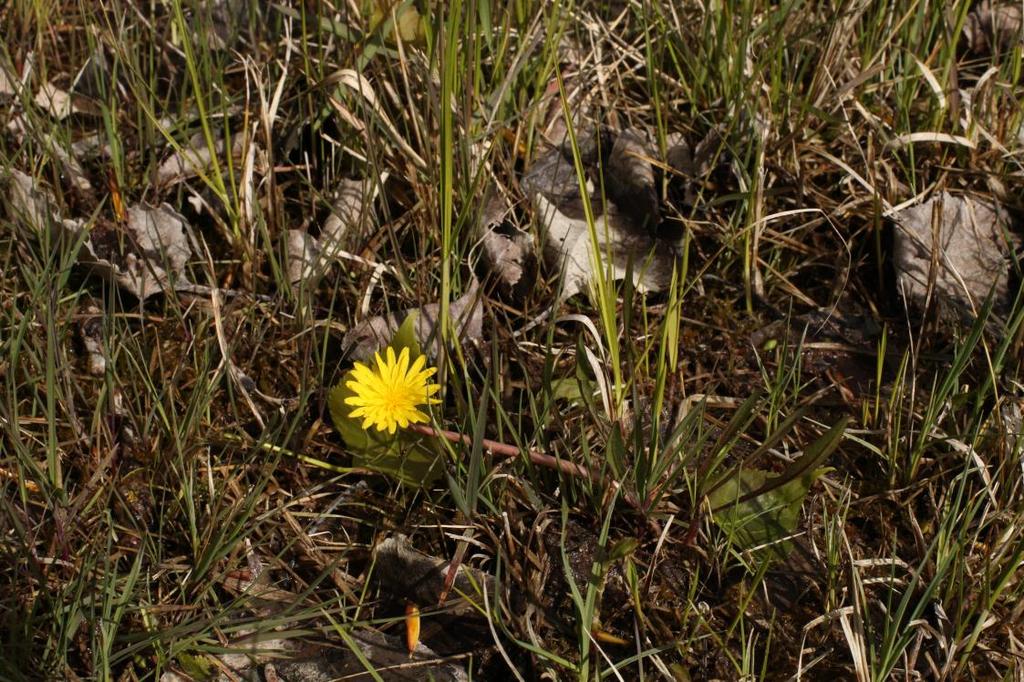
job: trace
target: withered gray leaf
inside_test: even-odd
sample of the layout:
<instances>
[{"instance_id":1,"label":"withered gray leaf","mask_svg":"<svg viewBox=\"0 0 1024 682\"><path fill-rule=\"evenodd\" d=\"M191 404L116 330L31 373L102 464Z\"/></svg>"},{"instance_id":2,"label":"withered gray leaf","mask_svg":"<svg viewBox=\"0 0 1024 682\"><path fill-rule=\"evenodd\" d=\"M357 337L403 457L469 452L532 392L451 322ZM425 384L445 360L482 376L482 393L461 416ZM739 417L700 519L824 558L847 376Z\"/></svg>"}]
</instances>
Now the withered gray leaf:
<instances>
[{"instance_id":1,"label":"withered gray leaf","mask_svg":"<svg viewBox=\"0 0 1024 682\"><path fill-rule=\"evenodd\" d=\"M366 319L356 324L342 339L342 349L347 356L357 361L366 361L389 342L409 314L417 313L414 326L417 339L428 358L434 360L439 356L441 348L437 322L440 314L440 304L433 303L417 308ZM474 343L482 339L483 310L479 295L479 284L474 281L471 287L460 297L450 303L449 312L460 343Z\"/></svg>"},{"instance_id":2,"label":"withered gray leaf","mask_svg":"<svg viewBox=\"0 0 1024 682\"><path fill-rule=\"evenodd\" d=\"M613 279L624 279L631 262L634 283L642 291L662 291L668 284L678 255L673 241L656 239L648 229L639 225L610 198L604 202L594 183L588 179L585 186L595 222L596 247L586 220L583 199L571 154L564 149L553 149L540 157L527 172L521 182L536 211L548 260L563 270L562 299L586 289L595 276L594 265L599 260L604 265L610 251ZM635 147L632 142L626 142L620 147L623 158ZM588 168L588 175L600 173L602 169L598 166ZM606 187L609 175L605 173Z\"/></svg>"},{"instance_id":3,"label":"withered gray leaf","mask_svg":"<svg viewBox=\"0 0 1024 682\"><path fill-rule=\"evenodd\" d=\"M611 250L613 279L624 279L630 266L634 283L640 291L661 291L668 285L677 256L671 247L659 246L654 238L643 231L638 231L633 223L610 203L605 212L596 217L597 252L585 218L574 218L562 212L542 195L536 195L535 200L551 259L560 262L563 269L562 297L567 298L586 289L595 276L594 265L599 260L606 267L607 252Z\"/></svg>"},{"instance_id":4,"label":"withered gray leaf","mask_svg":"<svg viewBox=\"0 0 1024 682\"><path fill-rule=\"evenodd\" d=\"M134 205L128 209L124 249L100 253L84 221L63 218L57 209L51 192L37 183L32 177L12 169L8 197L12 218L34 237L47 230L53 239L66 239L71 242L82 241L77 255L78 262L116 283L123 289L142 299L172 288L190 290L193 286L185 273L185 267L193 253L188 239L185 220L167 204L152 208Z\"/></svg>"},{"instance_id":5,"label":"withered gray leaf","mask_svg":"<svg viewBox=\"0 0 1024 682\"><path fill-rule=\"evenodd\" d=\"M65 147L64 143L58 136L50 132L39 131L32 129L32 120L23 113L19 113L12 117L7 126L8 130L13 133L20 142L29 139L35 139L41 141L48 151L61 165L62 172L66 179L81 193L92 194L93 188L77 156L75 145L71 145L70 153Z\"/></svg>"},{"instance_id":6,"label":"withered gray leaf","mask_svg":"<svg viewBox=\"0 0 1024 682\"><path fill-rule=\"evenodd\" d=\"M77 110L69 93L51 83L48 82L41 86L33 101L40 108L47 112L53 118L59 121L66 118Z\"/></svg>"},{"instance_id":7,"label":"withered gray leaf","mask_svg":"<svg viewBox=\"0 0 1024 682\"><path fill-rule=\"evenodd\" d=\"M1022 7L1020 3L1012 2L992 3L988 0L984 0L971 10L966 19L962 30L969 49L976 54L987 55L997 51L1007 53L1022 40L1021 30L1022 26Z\"/></svg>"},{"instance_id":8,"label":"withered gray leaf","mask_svg":"<svg viewBox=\"0 0 1024 682\"><path fill-rule=\"evenodd\" d=\"M115 267L114 276L119 285L142 299L188 281L185 275L185 266L193 254L188 239L185 220L166 203L154 208L131 206L127 212L127 229L134 238L136 249L126 249L120 269Z\"/></svg>"},{"instance_id":9,"label":"withered gray leaf","mask_svg":"<svg viewBox=\"0 0 1024 682\"><path fill-rule=\"evenodd\" d=\"M58 219L53 208L54 198L48 189L39 185L34 178L16 169L11 169L8 196L12 220L20 221L36 233L53 229L51 223Z\"/></svg>"},{"instance_id":10,"label":"withered gray leaf","mask_svg":"<svg viewBox=\"0 0 1024 682\"><path fill-rule=\"evenodd\" d=\"M469 679L464 669L454 663L444 662L438 654L421 642L410 657L402 637L386 635L376 630L365 627L348 630L349 639L359 650L358 655L347 648L335 644L323 645L291 639L267 639L268 633L257 636L253 633L228 641L225 646L232 652L216 654L216 659L231 676L221 675L218 680L263 679L258 670L265 671L272 665L278 678L292 682L327 682L340 679L364 679L368 677L362 659L368 660L375 669L387 671L385 679L399 681L429 679L445 682L463 682ZM172 680L184 678L166 678Z\"/></svg>"},{"instance_id":11,"label":"withered gray leaf","mask_svg":"<svg viewBox=\"0 0 1024 682\"><path fill-rule=\"evenodd\" d=\"M10 97L15 95L17 91L15 87L16 79L10 74L13 74L13 68L9 73L5 63L0 59L0 97Z\"/></svg>"},{"instance_id":12,"label":"withered gray leaf","mask_svg":"<svg viewBox=\"0 0 1024 682\"><path fill-rule=\"evenodd\" d=\"M977 197L953 195L943 192L925 202L905 209L895 215L894 258L900 291L908 302L921 306L927 301L934 260L935 266L933 295L942 312L970 313L979 309L993 290L998 309L1005 306L1008 296L1010 252L1019 247L1020 239L1009 232L1010 216L1002 206Z\"/></svg>"},{"instance_id":13,"label":"withered gray leaf","mask_svg":"<svg viewBox=\"0 0 1024 682\"><path fill-rule=\"evenodd\" d=\"M403 637L387 635L370 628L355 628L350 631L351 639L359 649L361 654L375 669L384 673L383 679L399 682L427 680L438 682L466 682L470 679L465 670L455 662L445 661L443 657L421 642L410 657ZM290 682L328 682L341 679L365 679L369 677L363 663L349 650L334 646L321 648L314 657L308 657L303 660L277 661L274 665L279 674Z\"/></svg>"},{"instance_id":14,"label":"withered gray leaf","mask_svg":"<svg viewBox=\"0 0 1024 682\"><path fill-rule=\"evenodd\" d=\"M331 212L322 225L319 238L315 237L300 229L288 230L285 241L287 253L286 260L288 277L291 284L295 285L305 281L312 287L316 286L314 279L320 276L329 261L352 249L354 244L365 237L373 225L373 202L379 192L381 183L367 179L343 179L339 184Z\"/></svg>"},{"instance_id":15,"label":"withered gray leaf","mask_svg":"<svg viewBox=\"0 0 1024 682\"><path fill-rule=\"evenodd\" d=\"M708 177L720 161L722 145L722 131L717 128L712 128L699 143L691 147L683 135L678 133L668 136L666 162L673 172L669 177L670 185L679 188L675 193L685 206L696 206L702 188Z\"/></svg>"},{"instance_id":16,"label":"withered gray leaf","mask_svg":"<svg viewBox=\"0 0 1024 682\"><path fill-rule=\"evenodd\" d=\"M374 552L374 577L389 593L422 604L435 604L444 590L448 567L448 561L418 551L403 534L397 534L379 543ZM470 603L461 599L453 599L457 595L479 595L486 589L491 596L495 594L494 578L466 565L460 565L454 580L451 592L452 599L446 602L447 608L454 614L474 613L477 609Z\"/></svg>"}]
</instances>

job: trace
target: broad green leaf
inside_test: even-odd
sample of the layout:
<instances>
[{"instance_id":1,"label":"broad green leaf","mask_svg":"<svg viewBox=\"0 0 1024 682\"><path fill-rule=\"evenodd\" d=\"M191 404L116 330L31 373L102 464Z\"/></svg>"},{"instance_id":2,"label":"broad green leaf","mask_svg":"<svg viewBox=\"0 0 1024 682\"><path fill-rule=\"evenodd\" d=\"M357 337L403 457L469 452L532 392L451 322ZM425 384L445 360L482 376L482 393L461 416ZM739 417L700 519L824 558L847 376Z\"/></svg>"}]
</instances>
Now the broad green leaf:
<instances>
[{"instance_id":1,"label":"broad green leaf","mask_svg":"<svg viewBox=\"0 0 1024 682\"><path fill-rule=\"evenodd\" d=\"M782 541L795 530L803 502L812 483L828 469L813 470L780 485L770 486L780 478L758 469L744 469L708 496L713 508L718 509L714 514L714 520L729 537L736 548L746 550L766 545L765 550L770 552L777 558L783 558L791 551L790 543ZM748 494L764 488L771 488L768 492L752 497Z\"/></svg>"},{"instance_id":2,"label":"broad green leaf","mask_svg":"<svg viewBox=\"0 0 1024 682\"><path fill-rule=\"evenodd\" d=\"M353 451L353 465L373 470L392 476L405 485L413 487L428 487L438 480L444 471L443 460L436 451L429 449L424 438L403 433L398 433L391 447L381 450Z\"/></svg>"},{"instance_id":3,"label":"broad green leaf","mask_svg":"<svg viewBox=\"0 0 1024 682\"><path fill-rule=\"evenodd\" d=\"M552 400L564 400L572 403L581 402L583 398L583 393L580 381L575 377L567 377L555 379L550 384Z\"/></svg>"},{"instance_id":4,"label":"broad green leaf","mask_svg":"<svg viewBox=\"0 0 1024 682\"><path fill-rule=\"evenodd\" d=\"M346 399L355 394L346 384L354 379L354 372L350 370L344 374L340 382L331 389L328 396L328 405L333 424L347 446L353 450L366 451L377 449L386 449L391 446L387 438L388 434L384 433L379 436L376 430L363 430L361 419L351 417L350 412L355 408L345 403Z\"/></svg>"},{"instance_id":5,"label":"broad green leaf","mask_svg":"<svg viewBox=\"0 0 1024 682\"><path fill-rule=\"evenodd\" d=\"M811 445L779 475L773 476L767 472L755 469L741 469L717 486L708 496L715 522L729 535L735 545L742 550L768 545L767 549L777 558L785 558L791 549L790 543L781 541L795 530L803 502L812 484L829 469L820 466L839 444L849 421L848 417L841 420Z\"/></svg>"},{"instance_id":6,"label":"broad green leaf","mask_svg":"<svg viewBox=\"0 0 1024 682\"><path fill-rule=\"evenodd\" d=\"M425 41L427 18L421 15L414 3L410 0L401 1L397 0L371 0L368 7L364 6L364 12L368 12L370 16L370 29L371 33L381 25L382 35L388 42L395 42L394 33L398 35L402 41L419 45ZM392 17L395 22L392 26Z\"/></svg>"},{"instance_id":7,"label":"broad green leaf","mask_svg":"<svg viewBox=\"0 0 1024 682\"><path fill-rule=\"evenodd\" d=\"M182 652L176 656L177 662L183 672L193 679L202 682L209 680L215 680L218 676L218 669L216 663L209 657L205 655Z\"/></svg>"}]
</instances>

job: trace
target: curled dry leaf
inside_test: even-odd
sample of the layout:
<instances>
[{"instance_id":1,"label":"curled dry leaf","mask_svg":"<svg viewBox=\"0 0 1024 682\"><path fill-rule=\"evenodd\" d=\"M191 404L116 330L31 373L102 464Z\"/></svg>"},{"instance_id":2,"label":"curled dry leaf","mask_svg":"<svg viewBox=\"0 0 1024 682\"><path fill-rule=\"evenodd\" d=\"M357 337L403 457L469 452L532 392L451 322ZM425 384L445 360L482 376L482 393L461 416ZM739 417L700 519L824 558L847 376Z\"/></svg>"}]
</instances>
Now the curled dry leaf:
<instances>
[{"instance_id":1,"label":"curled dry leaf","mask_svg":"<svg viewBox=\"0 0 1024 682\"><path fill-rule=\"evenodd\" d=\"M595 275L594 264L600 261L605 266L610 251L613 278L624 279L631 262L634 284L642 291L660 291L667 287L678 256L674 241L656 239L649 227L641 226L610 198L614 195L623 196L629 192L630 182L645 183L646 170L634 170L634 180L623 184L606 172L603 179L610 200L604 201L592 181L587 178L586 189L595 220L596 252L585 215L585 209L570 149L551 149L539 158L522 179L521 184L533 204L539 220L548 258L563 269L562 299L586 289ZM636 153L637 142L633 139L619 146L623 161ZM599 159L600 154L592 153L591 145L580 144L580 157L585 162ZM652 217L645 200L633 205L633 212ZM588 174L601 173L600 162L588 164Z\"/></svg>"},{"instance_id":2,"label":"curled dry leaf","mask_svg":"<svg viewBox=\"0 0 1024 682\"><path fill-rule=\"evenodd\" d=\"M215 141L213 150L210 149L202 135L197 134L192 137L187 145L176 151L158 167L152 181L157 185L163 187L184 181L205 172L212 167L212 162L215 155L219 158L223 156L227 147L225 142L222 138ZM239 163L244 152L245 139L243 135L239 134L231 137L231 155Z\"/></svg>"},{"instance_id":3,"label":"curled dry leaf","mask_svg":"<svg viewBox=\"0 0 1024 682\"><path fill-rule=\"evenodd\" d=\"M183 271L193 252L188 240L185 220L167 205L154 208L135 206L128 208L125 229L127 239L105 239L101 245L96 242L97 229L86 235L78 254L79 263L89 266L93 271L115 282L123 289L142 300L173 287L182 290L194 288ZM37 185L33 177L12 169L8 197L13 219L35 236L46 230L56 239L65 238L73 242L81 239L88 229L84 221L64 218L57 212L52 194L46 189Z\"/></svg>"},{"instance_id":4,"label":"curled dry leaf","mask_svg":"<svg viewBox=\"0 0 1024 682\"><path fill-rule=\"evenodd\" d=\"M418 308L367 319L356 324L344 337L342 343L343 352L356 361L368 361L374 353L388 344L409 314L416 314L414 329L417 340L430 360L434 360L440 355L440 341L437 322L440 314L440 304L432 303ZM474 343L482 339L483 312L479 294L479 284L474 281L471 287L460 297L450 303L449 313L460 343Z\"/></svg>"},{"instance_id":5,"label":"curled dry leaf","mask_svg":"<svg viewBox=\"0 0 1024 682\"><path fill-rule=\"evenodd\" d=\"M287 255L286 259L289 281L293 286L305 282L309 288L314 288L328 261L354 249L354 245L367 237L374 224L373 203L386 176L382 176L379 182L368 179L343 179L339 184L331 211L321 228L319 239L299 229L289 230L286 236Z\"/></svg>"},{"instance_id":6,"label":"curled dry leaf","mask_svg":"<svg viewBox=\"0 0 1024 682\"><path fill-rule=\"evenodd\" d=\"M646 230L653 234L659 222L659 200L656 188L654 167L651 162L653 152L646 137L641 131L631 128L624 131L616 137L605 165L605 184L609 197L638 229Z\"/></svg>"},{"instance_id":7,"label":"curled dry leaf","mask_svg":"<svg viewBox=\"0 0 1024 682\"><path fill-rule=\"evenodd\" d=\"M71 96L67 92L47 81L38 91L33 101L39 107L48 113L53 118L59 121L64 119L80 110L74 106Z\"/></svg>"},{"instance_id":8,"label":"curled dry leaf","mask_svg":"<svg viewBox=\"0 0 1024 682\"><path fill-rule=\"evenodd\" d=\"M286 265L289 282L294 286L306 282L310 288L315 288L320 254L320 247L317 239L303 230L299 229L291 229L286 232L286 248L287 252Z\"/></svg>"},{"instance_id":9,"label":"curled dry leaf","mask_svg":"<svg viewBox=\"0 0 1024 682\"><path fill-rule=\"evenodd\" d=\"M994 52L1009 53L1022 39L1021 33L1022 23L1022 5L1016 2L1006 2L994 4L988 0L984 0L971 10L966 19L962 30L969 49L976 54L990 55Z\"/></svg>"},{"instance_id":10,"label":"curled dry leaf","mask_svg":"<svg viewBox=\"0 0 1024 682\"><path fill-rule=\"evenodd\" d=\"M386 178L384 175L377 181L370 178L356 179L342 179L336 190L336 198L331 207L331 212L321 227L320 245L326 257L332 257L342 250L353 250L353 244L364 240L373 226L373 205Z\"/></svg>"},{"instance_id":11,"label":"curled dry leaf","mask_svg":"<svg viewBox=\"0 0 1024 682\"><path fill-rule=\"evenodd\" d=\"M127 229L133 238L139 252L125 252L122 266L114 269L113 274L116 281L124 288L142 299L170 288L179 283L188 283L184 268L193 253L187 237L185 220L167 204L154 208L133 206L128 209Z\"/></svg>"},{"instance_id":12,"label":"curled dry leaf","mask_svg":"<svg viewBox=\"0 0 1024 682\"><path fill-rule=\"evenodd\" d=\"M495 193L487 200L480 224L480 232L479 241L483 265L487 273L481 272L481 276L486 276L489 282L494 282L494 291L506 298L521 297L532 284L532 276L536 269L536 258L534 254L534 244L531 235L518 229L506 219L510 211L505 200Z\"/></svg>"},{"instance_id":13,"label":"curled dry leaf","mask_svg":"<svg viewBox=\"0 0 1024 682\"><path fill-rule=\"evenodd\" d=\"M380 543L375 550L374 575L384 589L396 596L421 604L436 604L445 587L448 564L446 560L428 555L416 549L403 534L396 534ZM463 564L457 570L451 594L475 595L486 589L489 595L495 595L493 577ZM472 614L477 608L463 599L451 599L445 603L448 611L457 615Z\"/></svg>"},{"instance_id":14,"label":"curled dry leaf","mask_svg":"<svg viewBox=\"0 0 1024 682\"><path fill-rule=\"evenodd\" d=\"M712 128L699 143L691 147L683 135L678 133L671 135L667 141L666 161L672 172L669 178L670 193L683 207L692 207L697 205L699 196L709 177L720 163L723 143L722 137L723 131L717 128Z\"/></svg>"},{"instance_id":15,"label":"curled dry leaf","mask_svg":"<svg viewBox=\"0 0 1024 682\"><path fill-rule=\"evenodd\" d=\"M976 314L993 291L995 299L995 309L1005 308L1009 293L1009 255L1020 246L1020 238L1010 232L1011 218L1002 206L976 197L958 196L943 192L926 202L904 209L894 216L896 227L894 234L894 259L900 294L910 303L923 307L932 295L941 313ZM934 290L930 286L934 277Z\"/></svg>"}]
</instances>

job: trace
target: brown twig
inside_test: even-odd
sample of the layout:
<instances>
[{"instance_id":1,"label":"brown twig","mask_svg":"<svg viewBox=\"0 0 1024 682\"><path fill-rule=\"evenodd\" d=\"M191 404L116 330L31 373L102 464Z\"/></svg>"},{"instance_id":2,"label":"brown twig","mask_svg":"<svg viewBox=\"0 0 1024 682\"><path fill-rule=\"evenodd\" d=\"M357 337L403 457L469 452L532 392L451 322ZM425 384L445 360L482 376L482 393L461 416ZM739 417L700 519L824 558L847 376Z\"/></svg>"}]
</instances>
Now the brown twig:
<instances>
[{"instance_id":1,"label":"brown twig","mask_svg":"<svg viewBox=\"0 0 1024 682\"><path fill-rule=\"evenodd\" d=\"M516 457L525 453L532 463L596 483L604 483L615 489L621 488L621 483L614 480L608 480L586 467L530 449L521 449L516 446L484 438L481 443L483 449L492 454L507 457ZM425 424L410 424L409 430L430 437L442 437L450 441L470 446L474 443L471 436L448 430L435 428ZM661 531L661 525L648 515L646 510L633 494L623 491L625 501L643 516L651 529L658 535Z\"/></svg>"},{"instance_id":2,"label":"brown twig","mask_svg":"<svg viewBox=\"0 0 1024 682\"><path fill-rule=\"evenodd\" d=\"M596 482L600 482L600 477L587 468L552 456L527 449L525 453L532 463ZM442 437L452 442L461 443L471 447L473 440L471 436L443 429L437 429L425 424L411 424L408 429L422 435L434 437ZM480 440L483 449L492 454L508 457L517 457L524 451L515 446L485 438Z\"/></svg>"}]
</instances>

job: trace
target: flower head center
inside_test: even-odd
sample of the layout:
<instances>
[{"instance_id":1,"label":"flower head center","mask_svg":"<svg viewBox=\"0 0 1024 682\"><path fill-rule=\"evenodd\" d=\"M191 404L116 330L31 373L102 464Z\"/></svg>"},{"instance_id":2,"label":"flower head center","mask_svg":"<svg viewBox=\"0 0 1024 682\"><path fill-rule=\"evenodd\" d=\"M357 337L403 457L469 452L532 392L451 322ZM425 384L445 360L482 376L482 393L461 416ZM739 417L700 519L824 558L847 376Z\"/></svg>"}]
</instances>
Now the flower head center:
<instances>
[{"instance_id":1,"label":"flower head center","mask_svg":"<svg viewBox=\"0 0 1024 682\"><path fill-rule=\"evenodd\" d=\"M357 362L351 373L352 379L345 384L354 393L344 401L355 408L350 413L351 417L363 419L362 429L376 428L379 432L385 430L393 434L399 426L405 429L410 423L427 422L429 417L418 406L439 403L437 399L432 397L440 388L435 384L428 384L427 380L436 372L436 368L425 368L425 356L420 355L410 363L410 352L408 348L403 348L397 358L393 347L388 347L384 358L377 352L373 369Z\"/></svg>"}]
</instances>

